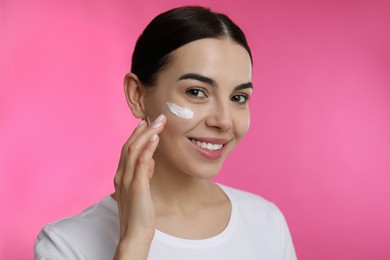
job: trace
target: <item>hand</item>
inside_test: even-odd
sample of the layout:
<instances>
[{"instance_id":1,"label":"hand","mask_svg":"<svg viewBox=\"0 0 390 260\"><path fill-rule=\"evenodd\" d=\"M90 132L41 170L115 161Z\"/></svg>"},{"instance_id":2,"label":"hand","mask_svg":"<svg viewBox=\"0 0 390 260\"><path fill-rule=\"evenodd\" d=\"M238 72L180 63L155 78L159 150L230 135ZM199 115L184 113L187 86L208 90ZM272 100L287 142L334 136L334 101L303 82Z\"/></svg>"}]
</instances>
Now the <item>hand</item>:
<instances>
[{"instance_id":1,"label":"hand","mask_svg":"<svg viewBox=\"0 0 390 260\"><path fill-rule=\"evenodd\" d=\"M145 259L142 257L131 257L137 255L146 255L146 259L155 230L155 214L150 192L149 182L153 175L154 167L154 161L152 157L157 147L159 140L158 134L161 133L166 122L165 116L160 115L152 125L148 127L145 121L141 122L124 145L122 149L118 170L114 179L115 189L115 198L118 204L120 227L120 239L116 254L116 259L119 255L134 259Z\"/></svg>"}]
</instances>

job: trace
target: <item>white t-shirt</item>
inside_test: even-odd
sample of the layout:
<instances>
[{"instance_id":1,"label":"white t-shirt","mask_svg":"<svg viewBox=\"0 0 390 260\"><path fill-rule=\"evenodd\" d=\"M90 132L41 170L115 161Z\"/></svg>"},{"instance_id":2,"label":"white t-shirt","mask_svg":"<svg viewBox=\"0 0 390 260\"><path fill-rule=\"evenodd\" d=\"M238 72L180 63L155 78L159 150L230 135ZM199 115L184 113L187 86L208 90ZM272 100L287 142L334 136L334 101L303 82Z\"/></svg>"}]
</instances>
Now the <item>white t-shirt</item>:
<instances>
[{"instance_id":1,"label":"white t-shirt","mask_svg":"<svg viewBox=\"0 0 390 260\"><path fill-rule=\"evenodd\" d=\"M253 259L276 260L295 260L296 256L287 224L282 214L275 205L256 195L219 185L231 201L232 207L231 217L227 226L221 233L211 238L199 240L193 240L178 238L156 230L151 246L148 258L149 260L202 259L222 260L237 259L249 260ZM35 241L35 259L91 259L96 260L113 258L119 238L119 223L117 202L109 196L98 203L88 208L78 215L60 220L44 227Z\"/></svg>"}]
</instances>

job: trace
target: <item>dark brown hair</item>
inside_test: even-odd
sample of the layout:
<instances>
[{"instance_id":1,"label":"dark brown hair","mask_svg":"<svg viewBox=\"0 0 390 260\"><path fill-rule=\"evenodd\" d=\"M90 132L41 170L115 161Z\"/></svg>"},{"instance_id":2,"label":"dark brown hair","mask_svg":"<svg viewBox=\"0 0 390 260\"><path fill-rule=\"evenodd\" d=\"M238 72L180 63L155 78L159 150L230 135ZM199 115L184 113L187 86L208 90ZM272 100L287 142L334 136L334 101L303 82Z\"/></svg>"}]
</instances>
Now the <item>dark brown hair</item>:
<instances>
[{"instance_id":1,"label":"dark brown hair","mask_svg":"<svg viewBox=\"0 0 390 260\"><path fill-rule=\"evenodd\" d=\"M145 29L138 39L133 54L131 72L137 75L141 82L147 86L151 86L155 85L158 74L170 61L170 53L180 47L193 41L208 38L228 38L239 44L247 50L253 63L250 49L247 43L246 37L242 31L230 18L223 14L213 12L208 8L197 6L186 6L169 10L159 15L153 19Z\"/></svg>"}]
</instances>

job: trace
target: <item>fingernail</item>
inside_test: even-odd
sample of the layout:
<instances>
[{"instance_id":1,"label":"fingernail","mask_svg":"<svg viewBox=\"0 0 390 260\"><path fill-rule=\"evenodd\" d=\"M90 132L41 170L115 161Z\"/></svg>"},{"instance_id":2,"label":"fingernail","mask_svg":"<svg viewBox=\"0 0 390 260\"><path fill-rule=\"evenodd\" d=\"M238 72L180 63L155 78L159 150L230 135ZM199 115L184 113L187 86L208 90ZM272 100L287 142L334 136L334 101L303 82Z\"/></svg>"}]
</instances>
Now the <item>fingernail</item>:
<instances>
[{"instance_id":1,"label":"fingernail","mask_svg":"<svg viewBox=\"0 0 390 260\"><path fill-rule=\"evenodd\" d=\"M155 122L159 122L163 121L164 117L165 118L164 114L160 114L162 115L159 115L155 121Z\"/></svg>"},{"instance_id":2,"label":"fingernail","mask_svg":"<svg viewBox=\"0 0 390 260\"><path fill-rule=\"evenodd\" d=\"M162 122L165 117L162 113L154 122L152 126L152 128L157 128L161 126L162 124Z\"/></svg>"},{"instance_id":3,"label":"fingernail","mask_svg":"<svg viewBox=\"0 0 390 260\"><path fill-rule=\"evenodd\" d=\"M158 135L155 133L154 133L151 138L151 142L153 142L157 140Z\"/></svg>"},{"instance_id":4,"label":"fingernail","mask_svg":"<svg viewBox=\"0 0 390 260\"><path fill-rule=\"evenodd\" d=\"M138 126L136 127L138 127L142 126L145 122L145 120L141 120L143 121L139 122Z\"/></svg>"}]
</instances>

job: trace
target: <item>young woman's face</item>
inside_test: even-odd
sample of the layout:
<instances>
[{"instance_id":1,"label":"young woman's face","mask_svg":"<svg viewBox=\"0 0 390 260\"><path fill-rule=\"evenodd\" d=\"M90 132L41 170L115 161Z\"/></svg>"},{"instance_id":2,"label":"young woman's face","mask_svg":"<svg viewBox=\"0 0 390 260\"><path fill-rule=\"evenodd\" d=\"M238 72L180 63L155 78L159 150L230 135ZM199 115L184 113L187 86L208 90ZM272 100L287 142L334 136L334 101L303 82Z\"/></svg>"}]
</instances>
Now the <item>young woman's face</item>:
<instances>
[{"instance_id":1,"label":"young woman's face","mask_svg":"<svg viewBox=\"0 0 390 260\"><path fill-rule=\"evenodd\" d=\"M181 172L199 178L211 178L217 174L229 152L233 149L248 130L250 118L248 103L248 99L252 91L251 77L253 72L249 54L243 47L228 39L203 39L186 44L173 52L171 63L158 75L157 86L145 90L144 100L146 114L152 122L158 115L164 113L168 119L164 130L160 135L160 141L154 157L157 169L174 172ZM193 113L191 118L183 118L174 114L168 107L167 103Z\"/></svg>"}]
</instances>

